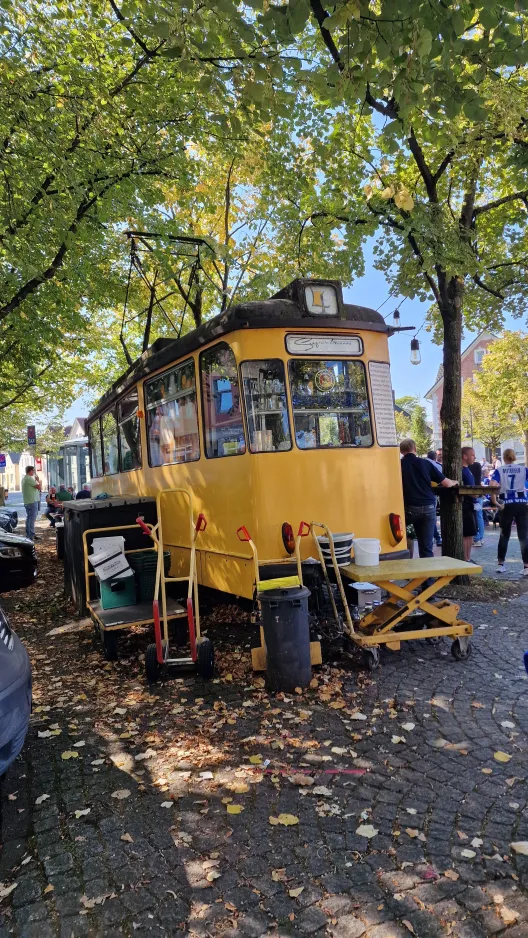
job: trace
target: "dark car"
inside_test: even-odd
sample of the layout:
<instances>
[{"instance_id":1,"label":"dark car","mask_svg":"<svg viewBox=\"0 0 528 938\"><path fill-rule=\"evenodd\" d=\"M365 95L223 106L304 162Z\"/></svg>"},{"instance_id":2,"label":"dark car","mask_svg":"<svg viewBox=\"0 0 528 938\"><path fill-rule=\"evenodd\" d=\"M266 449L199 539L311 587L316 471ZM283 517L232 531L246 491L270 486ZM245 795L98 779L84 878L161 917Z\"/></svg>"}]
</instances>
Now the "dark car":
<instances>
[{"instance_id":1,"label":"dark car","mask_svg":"<svg viewBox=\"0 0 528 938\"><path fill-rule=\"evenodd\" d=\"M22 588L29 586L35 581L37 574L37 562L35 548L33 542L27 538L16 534L9 533L0 529L0 593Z\"/></svg>"},{"instance_id":2,"label":"dark car","mask_svg":"<svg viewBox=\"0 0 528 938\"><path fill-rule=\"evenodd\" d=\"M10 626L4 611L0 608L0 779L10 765L21 751L27 731L31 712L32 686L30 660L25 647Z\"/></svg>"}]
</instances>

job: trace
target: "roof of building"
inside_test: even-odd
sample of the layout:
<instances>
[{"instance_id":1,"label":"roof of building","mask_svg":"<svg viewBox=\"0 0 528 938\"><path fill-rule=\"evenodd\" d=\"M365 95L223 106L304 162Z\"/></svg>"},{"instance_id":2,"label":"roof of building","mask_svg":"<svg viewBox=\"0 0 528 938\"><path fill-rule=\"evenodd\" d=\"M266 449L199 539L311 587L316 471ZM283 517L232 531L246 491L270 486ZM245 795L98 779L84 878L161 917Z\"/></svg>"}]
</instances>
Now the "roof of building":
<instances>
[{"instance_id":1,"label":"roof of building","mask_svg":"<svg viewBox=\"0 0 528 938\"><path fill-rule=\"evenodd\" d=\"M463 361L474 349L482 340L491 341L496 340L497 336L487 330L482 330L461 353L461 361ZM438 370L435 382L431 388L424 395L425 399L430 400L432 394L443 381L444 377L444 369L442 363Z\"/></svg>"},{"instance_id":2,"label":"roof of building","mask_svg":"<svg viewBox=\"0 0 528 938\"><path fill-rule=\"evenodd\" d=\"M99 401L89 416L89 420L99 415L141 379L191 353L213 341L238 330L260 328L298 328L303 322L313 328L342 329L345 320L348 328L392 333L381 314L369 308L343 303L340 281L322 280L295 280L269 299L245 302L235 305L178 339L162 338L157 340L112 386ZM304 286L314 283L335 286L338 296L338 316L326 317L310 315L298 299Z\"/></svg>"}]
</instances>

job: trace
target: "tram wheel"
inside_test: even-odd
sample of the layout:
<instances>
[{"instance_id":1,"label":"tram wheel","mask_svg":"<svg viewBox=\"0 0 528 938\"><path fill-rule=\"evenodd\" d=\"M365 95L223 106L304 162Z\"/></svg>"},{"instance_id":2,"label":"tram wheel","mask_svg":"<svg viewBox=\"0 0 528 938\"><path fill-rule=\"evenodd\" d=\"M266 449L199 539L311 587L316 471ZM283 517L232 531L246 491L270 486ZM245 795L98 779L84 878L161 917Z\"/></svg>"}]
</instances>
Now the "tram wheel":
<instances>
[{"instance_id":1,"label":"tram wheel","mask_svg":"<svg viewBox=\"0 0 528 938\"><path fill-rule=\"evenodd\" d=\"M107 661L116 661L118 658L118 640L116 632L104 630L102 636L104 656Z\"/></svg>"},{"instance_id":2,"label":"tram wheel","mask_svg":"<svg viewBox=\"0 0 528 938\"><path fill-rule=\"evenodd\" d=\"M465 648L463 648L458 638L453 641L451 648L451 652L454 658L458 661L467 659L471 655L472 646L468 640Z\"/></svg>"},{"instance_id":3,"label":"tram wheel","mask_svg":"<svg viewBox=\"0 0 528 938\"><path fill-rule=\"evenodd\" d=\"M196 662L198 674L205 680L209 680L213 677L214 671L214 649L212 641L208 638L202 638L197 644L197 660Z\"/></svg>"},{"instance_id":4,"label":"tram wheel","mask_svg":"<svg viewBox=\"0 0 528 938\"><path fill-rule=\"evenodd\" d=\"M379 648L367 648L362 651L364 664L366 668L370 671L374 671L379 667L380 661L380 655Z\"/></svg>"}]
</instances>

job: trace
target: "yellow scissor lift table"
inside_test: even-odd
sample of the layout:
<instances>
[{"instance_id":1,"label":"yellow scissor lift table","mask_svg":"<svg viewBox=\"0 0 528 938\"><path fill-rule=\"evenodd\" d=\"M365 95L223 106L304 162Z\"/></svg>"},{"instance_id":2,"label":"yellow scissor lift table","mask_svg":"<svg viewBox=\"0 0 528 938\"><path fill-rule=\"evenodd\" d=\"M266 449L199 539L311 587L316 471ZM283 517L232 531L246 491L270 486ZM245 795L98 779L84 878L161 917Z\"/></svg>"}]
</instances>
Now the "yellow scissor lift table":
<instances>
[{"instance_id":1,"label":"yellow scissor lift table","mask_svg":"<svg viewBox=\"0 0 528 938\"><path fill-rule=\"evenodd\" d=\"M424 558L380 561L377 566L359 566L351 564L339 568L340 577L355 582L370 582L382 588L389 596L358 622L354 622L351 630L349 622L348 637L363 650L366 664L372 670L379 662L379 645L384 644L393 650L398 650L402 641L446 636L452 638L452 654L457 660L465 658L470 654L469 638L473 632L473 626L458 617L460 606L448 600L433 600L434 595L459 575L474 575L482 573L482 567L450 557ZM428 628L412 628L412 617L408 629L399 630L412 613L418 610L429 615Z\"/></svg>"}]
</instances>

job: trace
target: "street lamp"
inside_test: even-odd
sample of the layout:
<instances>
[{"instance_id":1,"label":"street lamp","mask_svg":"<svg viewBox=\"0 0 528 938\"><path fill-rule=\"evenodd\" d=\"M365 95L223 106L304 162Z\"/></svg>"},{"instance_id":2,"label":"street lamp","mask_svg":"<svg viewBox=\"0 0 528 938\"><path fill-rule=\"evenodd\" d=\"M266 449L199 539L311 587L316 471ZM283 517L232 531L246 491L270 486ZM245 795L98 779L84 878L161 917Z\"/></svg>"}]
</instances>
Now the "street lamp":
<instances>
[{"instance_id":1,"label":"street lamp","mask_svg":"<svg viewBox=\"0 0 528 938\"><path fill-rule=\"evenodd\" d=\"M413 338L411 341L411 353L410 358L411 364L416 365L420 364L421 362L420 344L418 338Z\"/></svg>"}]
</instances>

